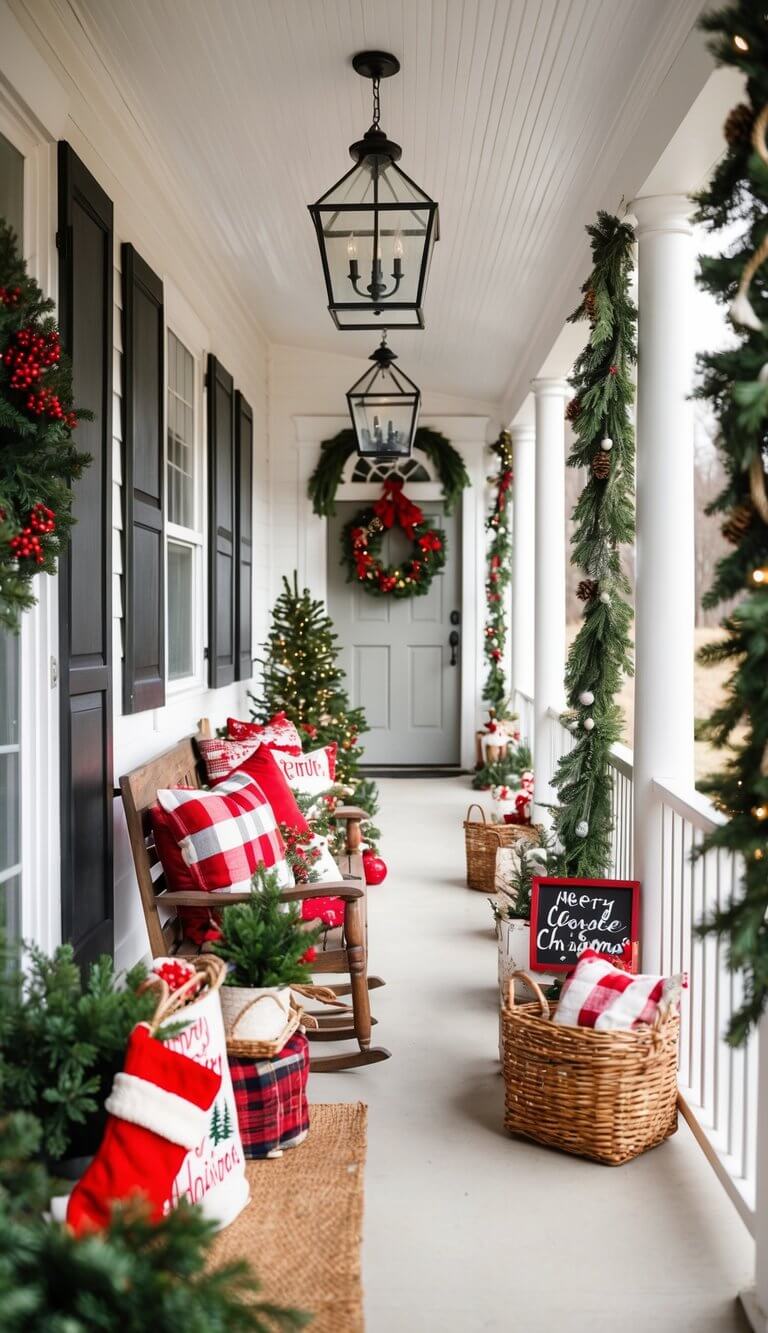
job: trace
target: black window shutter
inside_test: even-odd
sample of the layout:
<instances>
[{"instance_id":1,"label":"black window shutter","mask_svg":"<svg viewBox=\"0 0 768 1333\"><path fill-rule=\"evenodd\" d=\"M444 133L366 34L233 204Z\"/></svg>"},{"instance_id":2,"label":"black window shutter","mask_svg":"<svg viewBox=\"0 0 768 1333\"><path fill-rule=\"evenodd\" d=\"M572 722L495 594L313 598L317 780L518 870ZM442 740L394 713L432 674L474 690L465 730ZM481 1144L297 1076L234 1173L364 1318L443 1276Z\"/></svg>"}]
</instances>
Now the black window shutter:
<instances>
[{"instance_id":1,"label":"black window shutter","mask_svg":"<svg viewBox=\"0 0 768 1333\"><path fill-rule=\"evenodd\" d=\"M236 670L235 557L235 444L233 379L213 355L209 355L207 383L209 496L209 646L209 684L212 689L231 684L235 679Z\"/></svg>"},{"instance_id":2,"label":"black window shutter","mask_svg":"<svg viewBox=\"0 0 768 1333\"><path fill-rule=\"evenodd\" d=\"M80 422L76 435L77 446L91 456L91 463L72 485L73 514L77 520L59 564L60 755L62 939L73 944L77 962L83 966L113 948L113 866L112 515L113 204L67 143L58 143L59 188L59 313L64 347L72 358L74 402L93 411L93 420Z\"/></svg>"},{"instance_id":3,"label":"black window shutter","mask_svg":"<svg viewBox=\"0 0 768 1333\"><path fill-rule=\"evenodd\" d=\"M237 568L236 611L237 680L250 680L252 673L252 512L253 490L253 411L244 396L238 391L235 397L236 444L236 532Z\"/></svg>"},{"instance_id":4,"label":"black window shutter","mask_svg":"<svg viewBox=\"0 0 768 1333\"><path fill-rule=\"evenodd\" d=\"M165 549L163 523L164 511L164 346L165 338L162 282L130 244L122 245L123 323L124 525L124 643L123 712L131 715L165 704Z\"/></svg>"}]
</instances>

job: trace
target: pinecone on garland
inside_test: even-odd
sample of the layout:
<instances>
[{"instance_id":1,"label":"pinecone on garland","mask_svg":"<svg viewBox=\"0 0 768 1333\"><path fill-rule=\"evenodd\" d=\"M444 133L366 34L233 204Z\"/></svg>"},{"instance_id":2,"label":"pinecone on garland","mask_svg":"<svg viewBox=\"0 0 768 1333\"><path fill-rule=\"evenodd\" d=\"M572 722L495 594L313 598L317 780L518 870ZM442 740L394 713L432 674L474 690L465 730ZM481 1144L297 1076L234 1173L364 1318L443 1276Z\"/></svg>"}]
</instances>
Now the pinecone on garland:
<instances>
[{"instance_id":1,"label":"pinecone on garland","mask_svg":"<svg viewBox=\"0 0 768 1333\"><path fill-rule=\"evenodd\" d=\"M610 473L611 465L610 454L603 450L599 450L593 457L591 465L591 471L596 480L602 481L607 479Z\"/></svg>"},{"instance_id":2,"label":"pinecone on garland","mask_svg":"<svg viewBox=\"0 0 768 1333\"><path fill-rule=\"evenodd\" d=\"M585 602L592 600L598 595L598 581L590 579L584 579L577 584L576 594L579 599Z\"/></svg>"},{"instance_id":3,"label":"pinecone on garland","mask_svg":"<svg viewBox=\"0 0 768 1333\"><path fill-rule=\"evenodd\" d=\"M733 545L738 545L752 523L754 512L750 504L739 504L732 509L721 526L722 536Z\"/></svg>"},{"instance_id":4,"label":"pinecone on garland","mask_svg":"<svg viewBox=\"0 0 768 1333\"><path fill-rule=\"evenodd\" d=\"M565 411L565 419L572 423L576 421L579 415L581 408L579 399L576 395L567 403Z\"/></svg>"},{"instance_id":5,"label":"pinecone on garland","mask_svg":"<svg viewBox=\"0 0 768 1333\"><path fill-rule=\"evenodd\" d=\"M584 308L589 320L593 325L596 319L597 311L596 294L594 288L588 288L584 297Z\"/></svg>"},{"instance_id":6,"label":"pinecone on garland","mask_svg":"<svg viewBox=\"0 0 768 1333\"><path fill-rule=\"evenodd\" d=\"M754 112L749 105L743 103L735 106L729 113L724 124L723 130L724 136L729 146L735 148L746 145L750 141L754 123Z\"/></svg>"}]
</instances>

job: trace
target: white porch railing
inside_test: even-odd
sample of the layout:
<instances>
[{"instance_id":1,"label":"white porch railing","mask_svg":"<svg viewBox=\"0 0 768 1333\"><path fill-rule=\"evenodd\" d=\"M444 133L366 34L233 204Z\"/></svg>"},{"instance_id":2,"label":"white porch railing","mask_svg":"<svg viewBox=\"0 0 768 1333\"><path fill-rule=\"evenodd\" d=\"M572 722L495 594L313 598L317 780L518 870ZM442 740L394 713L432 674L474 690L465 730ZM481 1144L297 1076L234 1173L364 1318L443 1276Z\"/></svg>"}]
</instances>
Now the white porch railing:
<instances>
[{"instance_id":1,"label":"white porch railing","mask_svg":"<svg viewBox=\"0 0 768 1333\"><path fill-rule=\"evenodd\" d=\"M694 791L685 794L656 781L653 817L661 820L662 852L656 884L643 886L646 892L659 893L662 904L660 951L665 973L687 972L689 980L682 1011L679 1082L683 1114L748 1228L754 1235L758 1129L758 1039L754 1035L743 1049L733 1050L722 1037L742 995L739 977L727 971L725 946L715 938L698 939L695 925L716 906L724 904L739 883L739 860L726 852L711 851L692 863L691 852L722 819L710 802ZM634 808L632 751L616 745L611 761L614 772L613 809L614 825L611 876L632 877ZM556 709L548 709L549 731L545 759L552 774L561 756L574 746L575 738L562 723ZM532 701L518 693L527 707L533 708ZM533 734L521 727L524 738Z\"/></svg>"}]
</instances>

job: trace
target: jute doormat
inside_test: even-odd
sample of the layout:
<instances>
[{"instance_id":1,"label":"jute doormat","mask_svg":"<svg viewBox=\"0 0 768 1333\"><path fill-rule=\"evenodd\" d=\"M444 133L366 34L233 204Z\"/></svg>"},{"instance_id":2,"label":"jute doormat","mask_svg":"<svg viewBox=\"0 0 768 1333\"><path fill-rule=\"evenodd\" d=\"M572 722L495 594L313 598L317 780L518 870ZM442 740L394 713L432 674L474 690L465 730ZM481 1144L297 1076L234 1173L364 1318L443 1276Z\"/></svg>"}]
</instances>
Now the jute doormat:
<instances>
[{"instance_id":1,"label":"jute doormat","mask_svg":"<svg viewBox=\"0 0 768 1333\"><path fill-rule=\"evenodd\" d=\"M244 1257L249 1261L262 1284L264 1299L313 1313L310 1333L362 1333L363 1323L360 1251L362 1234L363 1178L366 1150L367 1107L364 1103L312 1105L309 1137L299 1148L287 1151L281 1159L251 1162L246 1166L251 1189L251 1201L239 1218L216 1238L210 1255L213 1266Z\"/></svg>"}]
</instances>

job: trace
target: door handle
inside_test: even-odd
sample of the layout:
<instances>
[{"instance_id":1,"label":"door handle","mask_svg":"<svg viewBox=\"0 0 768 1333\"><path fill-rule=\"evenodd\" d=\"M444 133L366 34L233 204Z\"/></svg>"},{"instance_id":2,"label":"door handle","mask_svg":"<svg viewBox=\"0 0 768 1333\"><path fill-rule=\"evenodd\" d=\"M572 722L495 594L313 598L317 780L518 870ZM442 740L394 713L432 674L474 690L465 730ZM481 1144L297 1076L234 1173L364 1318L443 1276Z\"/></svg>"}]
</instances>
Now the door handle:
<instances>
[{"instance_id":1,"label":"door handle","mask_svg":"<svg viewBox=\"0 0 768 1333\"><path fill-rule=\"evenodd\" d=\"M451 651L450 665L454 667L458 664L458 657L459 635L458 631L454 629L450 632L448 641Z\"/></svg>"}]
</instances>

